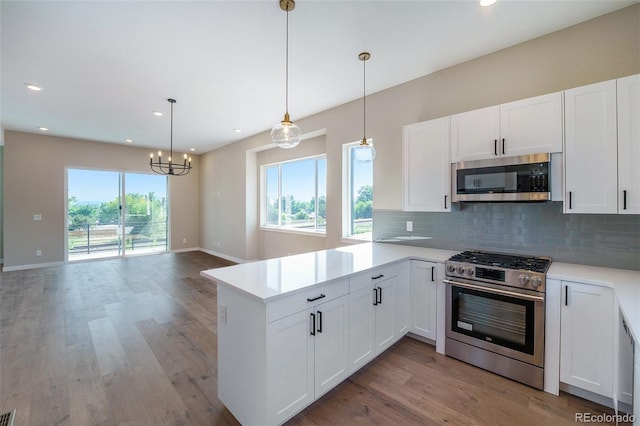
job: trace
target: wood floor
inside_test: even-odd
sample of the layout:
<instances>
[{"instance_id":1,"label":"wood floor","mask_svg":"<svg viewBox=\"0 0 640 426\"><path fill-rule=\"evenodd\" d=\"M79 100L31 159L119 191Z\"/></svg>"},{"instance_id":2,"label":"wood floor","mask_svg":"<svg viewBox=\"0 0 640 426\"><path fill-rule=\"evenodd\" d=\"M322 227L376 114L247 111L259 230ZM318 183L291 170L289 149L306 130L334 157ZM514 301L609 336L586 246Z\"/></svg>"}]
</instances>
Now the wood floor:
<instances>
[{"instance_id":1,"label":"wood floor","mask_svg":"<svg viewBox=\"0 0 640 426\"><path fill-rule=\"evenodd\" d=\"M34 270L1 273L0 281L0 412L17 409L16 425L234 425L239 424L217 398L216 285L198 276L201 270L228 265L225 261L200 252L191 252L80 263ZM574 424L575 413L612 413L609 409L566 394L555 397L435 353L434 347L406 337L381 356L290 421L289 425L445 425L553 425Z\"/></svg>"}]
</instances>

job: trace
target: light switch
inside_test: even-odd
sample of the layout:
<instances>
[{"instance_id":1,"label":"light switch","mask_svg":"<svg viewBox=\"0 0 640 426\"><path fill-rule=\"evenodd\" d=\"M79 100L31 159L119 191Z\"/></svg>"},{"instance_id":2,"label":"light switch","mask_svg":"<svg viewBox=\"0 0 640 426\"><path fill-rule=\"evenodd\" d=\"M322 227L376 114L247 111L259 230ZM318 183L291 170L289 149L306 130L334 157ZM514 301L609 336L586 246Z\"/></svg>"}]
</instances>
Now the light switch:
<instances>
[{"instance_id":1,"label":"light switch","mask_svg":"<svg viewBox=\"0 0 640 426\"><path fill-rule=\"evenodd\" d=\"M40 214L34 214L33 217L33 221L41 221L42 219L42 215Z\"/></svg>"}]
</instances>

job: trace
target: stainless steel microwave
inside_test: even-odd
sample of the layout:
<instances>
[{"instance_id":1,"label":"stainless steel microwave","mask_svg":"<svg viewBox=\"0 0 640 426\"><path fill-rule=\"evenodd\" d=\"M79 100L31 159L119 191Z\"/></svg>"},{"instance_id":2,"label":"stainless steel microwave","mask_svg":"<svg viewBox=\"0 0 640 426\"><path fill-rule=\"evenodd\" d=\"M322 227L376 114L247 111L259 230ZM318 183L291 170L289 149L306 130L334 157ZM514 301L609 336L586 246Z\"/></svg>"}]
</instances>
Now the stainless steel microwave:
<instances>
[{"instance_id":1,"label":"stainless steel microwave","mask_svg":"<svg viewBox=\"0 0 640 426\"><path fill-rule=\"evenodd\" d=\"M551 154L546 153L509 157L504 157L484 160L466 161L459 162L452 165L453 202L480 201L551 201Z\"/></svg>"}]
</instances>

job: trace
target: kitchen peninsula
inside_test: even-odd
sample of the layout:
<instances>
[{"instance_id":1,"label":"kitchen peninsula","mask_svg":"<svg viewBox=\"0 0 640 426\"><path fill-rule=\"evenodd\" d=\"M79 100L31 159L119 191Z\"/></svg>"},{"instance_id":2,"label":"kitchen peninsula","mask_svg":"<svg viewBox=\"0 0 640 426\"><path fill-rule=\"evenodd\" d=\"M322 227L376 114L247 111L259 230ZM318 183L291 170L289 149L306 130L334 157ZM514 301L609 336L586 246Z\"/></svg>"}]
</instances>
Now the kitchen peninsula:
<instances>
[{"instance_id":1,"label":"kitchen peninsula","mask_svg":"<svg viewBox=\"0 0 640 426\"><path fill-rule=\"evenodd\" d=\"M367 243L203 271L201 275L218 283L218 397L242 424L282 424L367 363L406 334L414 331L413 322L415 295L411 282L414 275L412 261L433 266L434 296L424 310L434 310L435 323L434 340L437 352L444 353L444 261L456 253L452 251L382 243ZM548 279L559 281L589 279L592 284L612 288L618 297L619 305L636 340L640 329L640 272L554 263L548 273ZM557 338L556 342L547 345L546 365L559 364L559 310L556 316L553 310L560 309L559 286L547 313L549 338ZM557 393L559 373L557 365L545 373L545 390Z\"/></svg>"}]
</instances>

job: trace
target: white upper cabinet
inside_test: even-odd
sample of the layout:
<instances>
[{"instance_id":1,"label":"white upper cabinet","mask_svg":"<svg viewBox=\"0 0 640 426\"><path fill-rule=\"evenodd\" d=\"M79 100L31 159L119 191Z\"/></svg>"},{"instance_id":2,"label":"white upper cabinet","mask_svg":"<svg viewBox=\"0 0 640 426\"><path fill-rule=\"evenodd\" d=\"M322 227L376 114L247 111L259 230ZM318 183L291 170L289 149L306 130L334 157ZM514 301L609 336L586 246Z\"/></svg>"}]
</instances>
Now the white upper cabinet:
<instances>
[{"instance_id":1,"label":"white upper cabinet","mask_svg":"<svg viewBox=\"0 0 640 426\"><path fill-rule=\"evenodd\" d=\"M624 214L640 214L640 92L640 75L635 75L617 80L617 107L618 115L617 120L618 132L618 212Z\"/></svg>"},{"instance_id":2,"label":"white upper cabinet","mask_svg":"<svg viewBox=\"0 0 640 426\"><path fill-rule=\"evenodd\" d=\"M442 212L451 210L451 195L450 146L449 129L450 121L449 117L403 126L403 211L419 211Z\"/></svg>"},{"instance_id":3,"label":"white upper cabinet","mask_svg":"<svg viewBox=\"0 0 640 426\"><path fill-rule=\"evenodd\" d=\"M617 199L617 159L616 80L611 80L565 91L565 184L564 211L568 213L614 213L618 212Z\"/></svg>"},{"instance_id":4,"label":"white upper cabinet","mask_svg":"<svg viewBox=\"0 0 640 426\"><path fill-rule=\"evenodd\" d=\"M558 92L467 112L451 116L451 161L453 162L548 152L562 152L562 93Z\"/></svg>"},{"instance_id":5,"label":"white upper cabinet","mask_svg":"<svg viewBox=\"0 0 640 426\"><path fill-rule=\"evenodd\" d=\"M498 156L499 122L499 106L492 106L451 116L451 162L491 158Z\"/></svg>"},{"instance_id":6,"label":"white upper cabinet","mask_svg":"<svg viewBox=\"0 0 640 426\"><path fill-rule=\"evenodd\" d=\"M498 145L503 156L515 156L527 154L550 152L548 153L562 152L563 137L562 132L562 96L561 92L544 95L500 105L500 140Z\"/></svg>"}]
</instances>

